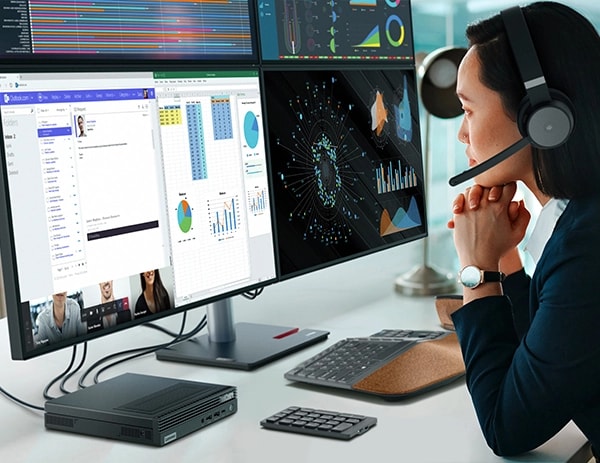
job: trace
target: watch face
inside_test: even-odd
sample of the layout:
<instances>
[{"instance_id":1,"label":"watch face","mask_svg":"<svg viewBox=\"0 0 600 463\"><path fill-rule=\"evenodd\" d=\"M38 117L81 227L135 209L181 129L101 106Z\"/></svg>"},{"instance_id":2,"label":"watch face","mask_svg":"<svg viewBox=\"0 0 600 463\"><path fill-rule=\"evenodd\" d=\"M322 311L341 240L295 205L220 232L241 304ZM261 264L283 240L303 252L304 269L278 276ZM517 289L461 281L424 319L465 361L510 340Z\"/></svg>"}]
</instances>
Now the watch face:
<instances>
[{"instance_id":1,"label":"watch face","mask_svg":"<svg viewBox=\"0 0 600 463\"><path fill-rule=\"evenodd\" d=\"M471 288L478 286L481 282L481 272L477 267L473 266L467 266L461 270L459 279L462 284L466 287Z\"/></svg>"}]
</instances>

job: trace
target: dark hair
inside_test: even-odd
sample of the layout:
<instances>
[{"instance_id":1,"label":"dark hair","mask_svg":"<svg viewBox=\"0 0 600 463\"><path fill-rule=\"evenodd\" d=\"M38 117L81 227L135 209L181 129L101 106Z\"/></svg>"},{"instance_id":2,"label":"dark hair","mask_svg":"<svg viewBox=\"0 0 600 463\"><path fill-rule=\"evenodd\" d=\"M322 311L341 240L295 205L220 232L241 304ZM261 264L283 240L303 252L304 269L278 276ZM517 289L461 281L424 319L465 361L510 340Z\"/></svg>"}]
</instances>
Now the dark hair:
<instances>
[{"instance_id":1,"label":"dark hair","mask_svg":"<svg viewBox=\"0 0 600 463\"><path fill-rule=\"evenodd\" d=\"M566 94L573 104L575 125L568 142L556 148L544 150L532 147L533 168L537 185L543 193L556 198L572 198L600 194L600 95L598 79L600 75L600 38L594 26L583 16L571 8L555 2L546 1L533 3L522 8L548 86ZM499 93L507 114L516 121L519 104L525 96L525 88L508 42L503 22L499 14L468 26L466 34L470 46L474 46L481 65L480 79L485 86Z\"/></svg>"},{"instance_id":2,"label":"dark hair","mask_svg":"<svg viewBox=\"0 0 600 463\"><path fill-rule=\"evenodd\" d=\"M156 312L166 310L170 308L170 300L169 295L161 279L160 274L158 269L154 269L154 274L153 295L156 306ZM140 280L142 289L142 293L146 288L146 282L144 277L144 273L140 273Z\"/></svg>"}]
</instances>

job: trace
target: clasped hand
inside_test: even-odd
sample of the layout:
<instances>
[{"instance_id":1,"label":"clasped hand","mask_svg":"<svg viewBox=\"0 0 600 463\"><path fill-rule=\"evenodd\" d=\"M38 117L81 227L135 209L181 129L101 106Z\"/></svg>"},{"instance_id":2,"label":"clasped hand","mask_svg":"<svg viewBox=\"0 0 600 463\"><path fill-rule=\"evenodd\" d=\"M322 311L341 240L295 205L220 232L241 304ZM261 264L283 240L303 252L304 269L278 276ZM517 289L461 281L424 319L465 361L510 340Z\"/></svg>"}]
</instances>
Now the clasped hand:
<instances>
[{"instance_id":1,"label":"clasped hand","mask_svg":"<svg viewBox=\"0 0 600 463\"><path fill-rule=\"evenodd\" d=\"M459 194L453 202L453 218L448 223L448 227L454 230L454 241L461 267L467 265L474 265L486 270L498 270L500 266L500 261L503 256L514 250L524 237L531 216L525 207L523 201L513 201L517 185L513 182L502 186L487 188L477 185L467 188L464 193Z\"/></svg>"}]
</instances>

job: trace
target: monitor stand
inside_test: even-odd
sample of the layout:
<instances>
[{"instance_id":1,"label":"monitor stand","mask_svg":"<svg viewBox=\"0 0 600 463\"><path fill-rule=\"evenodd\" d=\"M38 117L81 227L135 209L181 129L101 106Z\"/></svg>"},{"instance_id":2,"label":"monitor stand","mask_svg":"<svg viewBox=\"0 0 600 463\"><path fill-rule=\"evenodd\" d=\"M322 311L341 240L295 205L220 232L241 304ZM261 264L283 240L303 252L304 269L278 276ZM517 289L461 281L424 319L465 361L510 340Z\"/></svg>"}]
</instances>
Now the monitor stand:
<instances>
[{"instance_id":1,"label":"monitor stand","mask_svg":"<svg viewBox=\"0 0 600 463\"><path fill-rule=\"evenodd\" d=\"M207 305L207 312L208 333L157 351L156 356L159 360L182 362L247 370L251 370L323 340L329 336L327 331L250 323L234 323L230 298Z\"/></svg>"}]
</instances>

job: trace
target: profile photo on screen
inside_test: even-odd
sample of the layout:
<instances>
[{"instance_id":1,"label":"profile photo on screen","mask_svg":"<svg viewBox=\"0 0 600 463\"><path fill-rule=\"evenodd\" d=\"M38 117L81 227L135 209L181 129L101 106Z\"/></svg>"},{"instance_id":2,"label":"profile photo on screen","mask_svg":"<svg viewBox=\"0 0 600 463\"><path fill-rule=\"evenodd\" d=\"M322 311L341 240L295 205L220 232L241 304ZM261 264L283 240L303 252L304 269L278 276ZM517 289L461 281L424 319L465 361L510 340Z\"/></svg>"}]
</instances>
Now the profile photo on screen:
<instances>
[{"instance_id":1,"label":"profile photo on screen","mask_svg":"<svg viewBox=\"0 0 600 463\"><path fill-rule=\"evenodd\" d=\"M50 343L55 343L64 339L73 338L87 333L87 324L81 320L81 306L79 300L81 294L69 294L65 291L56 293L37 304L32 304L32 307L39 307L39 312L35 313L34 334L34 338L36 342L41 344Z\"/></svg>"},{"instance_id":2,"label":"profile photo on screen","mask_svg":"<svg viewBox=\"0 0 600 463\"><path fill-rule=\"evenodd\" d=\"M170 296L161 277L160 269L153 269L140 273L139 278L140 292L135 304L134 311L134 317L137 318L154 314L171 308ZM168 268L164 270L170 270Z\"/></svg>"},{"instance_id":3,"label":"profile photo on screen","mask_svg":"<svg viewBox=\"0 0 600 463\"><path fill-rule=\"evenodd\" d=\"M76 118L76 123L77 137L86 137L87 135L85 124L85 118L83 115L79 114Z\"/></svg>"}]
</instances>

